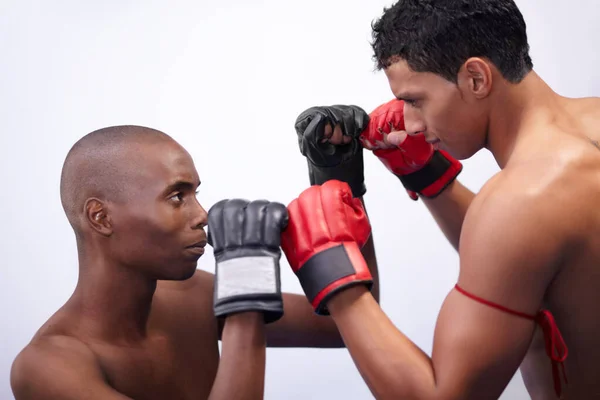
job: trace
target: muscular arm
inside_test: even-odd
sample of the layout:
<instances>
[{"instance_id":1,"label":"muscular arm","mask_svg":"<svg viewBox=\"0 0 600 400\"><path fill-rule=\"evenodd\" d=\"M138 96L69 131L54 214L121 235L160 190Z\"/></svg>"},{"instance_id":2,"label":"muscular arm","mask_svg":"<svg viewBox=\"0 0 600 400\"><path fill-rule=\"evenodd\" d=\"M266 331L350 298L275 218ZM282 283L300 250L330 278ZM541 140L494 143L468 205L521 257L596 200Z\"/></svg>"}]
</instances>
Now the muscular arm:
<instances>
[{"instance_id":1,"label":"muscular arm","mask_svg":"<svg viewBox=\"0 0 600 400\"><path fill-rule=\"evenodd\" d=\"M254 399L262 399L264 395L264 386L266 355L265 328L263 317L261 313L253 312L247 312L231 315L226 318L222 335L222 352L217 375L208 400L232 399L247 400Z\"/></svg>"},{"instance_id":2,"label":"muscular arm","mask_svg":"<svg viewBox=\"0 0 600 400\"><path fill-rule=\"evenodd\" d=\"M304 295L284 293L284 316L277 322L267 325L267 347L306 347L329 348L339 348L345 346L337 327L331 317L315 315L312 307ZM371 294L375 302L379 303L379 287L378 268L373 239L373 234L362 248L362 253L371 272L374 282Z\"/></svg>"},{"instance_id":3,"label":"muscular arm","mask_svg":"<svg viewBox=\"0 0 600 400\"><path fill-rule=\"evenodd\" d=\"M434 218L440 228L453 247L458 251L461 232L463 223L467 210L476 195L458 181L454 180L438 197L432 199L420 197Z\"/></svg>"},{"instance_id":4,"label":"muscular arm","mask_svg":"<svg viewBox=\"0 0 600 400\"><path fill-rule=\"evenodd\" d=\"M527 350L535 328L533 321L504 312L477 302L453 290L448 295L441 310L436 327L432 357L428 356L394 326L372 298L363 288L354 287L333 298L328 306L358 369L377 399L497 399L519 366ZM563 250L564 236L560 222L554 218L556 206L542 200L510 195L473 204L465 221L460 248L461 261L460 286L471 293L514 310L533 315L541 306L545 290L556 271L556 264Z\"/></svg>"},{"instance_id":5,"label":"muscular arm","mask_svg":"<svg viewBox=\"0 0 600 400\"><path fill-rule=\"evenodd\" d=\"M30 345L19 354L12 366L10 380L13 393L16 400L76 400L80 399L99 400L124 400L130 398L116 391L108 385L98 364L92 352L85 345L70 338L54 338L49 342L42 342Z\"/></svg>"}]
</instances>

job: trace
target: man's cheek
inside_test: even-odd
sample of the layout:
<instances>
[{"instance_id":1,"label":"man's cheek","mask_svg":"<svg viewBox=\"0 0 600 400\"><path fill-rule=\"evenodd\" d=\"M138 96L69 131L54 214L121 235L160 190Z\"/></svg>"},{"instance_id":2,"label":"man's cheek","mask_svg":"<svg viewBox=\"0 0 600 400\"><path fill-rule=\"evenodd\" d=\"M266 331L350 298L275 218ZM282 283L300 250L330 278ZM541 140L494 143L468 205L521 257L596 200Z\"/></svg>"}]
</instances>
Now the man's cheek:
<instances>
[{"instance_id":1,"label":"man's cheek","mask_svg":"<svg viewBox=\"0 0 600 400\"><path fill-rule=\"evenodd\" d=\"M159 210L155 210L146 220L145 223L147 231L151 233L154 238L158 240L163 240L171 237L175 229L173 219Z\"/></svg>"},{"instance_id":2,"label":"man's cheek","mask_svg":"<svg viewBox=\"0 0 600 400\"><path fill-rule=\"evenodd\" d=\"M184 223L185 219L183 210L171 207L160 207L155 209L151 221L153 231L156 232L157 237L164 241L165 243L174 241L179 237L184 227Z\"/></svg>"}]
</instances>

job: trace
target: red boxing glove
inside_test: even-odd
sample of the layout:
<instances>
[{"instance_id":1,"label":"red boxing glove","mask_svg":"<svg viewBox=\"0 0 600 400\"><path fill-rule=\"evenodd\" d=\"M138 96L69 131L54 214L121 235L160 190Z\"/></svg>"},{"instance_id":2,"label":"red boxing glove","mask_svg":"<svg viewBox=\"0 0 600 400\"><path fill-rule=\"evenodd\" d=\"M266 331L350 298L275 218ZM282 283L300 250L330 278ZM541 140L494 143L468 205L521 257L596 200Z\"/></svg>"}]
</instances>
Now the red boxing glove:
<instances>
[{"instance_id":1,"label":"red boxing glove","mask_svg":"<svg viewBox=\"0 0 600 400\"><path fill-rule=\"evenodd\" d=\"M334 294L347 287L358 284L365 284L370 289L373 283L373 279L360 250L370 236L371 227L360 199L352 197L351 189L347 183L336 180L330 180L320 185L315 185L308 188L288 205L289 222L281 237L281 246L289 263L299 280L305 294L311 303L316 313L320 315L329 315L325 304Z\"/></svg>"},{"instance_id":2,"label":"red boxing glove","mask_svg":"<svg viewBox=\"0 0 600 400\"><path fill-rule=\"evenodd\" d=\"M370 121L367 129L363 131L360 138L364 147L371 149L387 168L398 177L413 199L417 199L417 193L429 198L436 197L451 183L462 170L462 164L443 150L435 150L431 144L426 142L423 134L407 135L405 140L398 147L390 148L380 148L385 147L384 140L384 133L388 134L393 131L405 130L404 119L404 101L395 99L378 107L369 115Z\"/></svg>"}]
</instances>

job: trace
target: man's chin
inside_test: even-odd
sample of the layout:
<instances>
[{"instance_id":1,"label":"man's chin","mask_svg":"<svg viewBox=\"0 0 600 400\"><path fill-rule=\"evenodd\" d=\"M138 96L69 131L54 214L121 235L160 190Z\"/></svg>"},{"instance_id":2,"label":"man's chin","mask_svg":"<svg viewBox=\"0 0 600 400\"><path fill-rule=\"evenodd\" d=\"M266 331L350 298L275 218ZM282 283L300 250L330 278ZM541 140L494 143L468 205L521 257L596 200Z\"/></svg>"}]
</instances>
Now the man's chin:
<instances>
[{"instance_id":1,"label":"man's chin","mask_svg":"<svg viewBox=\"0 0 600 400\"><path fill-rule=\"evenodd\" d=\"M178 281L184 281L189 279L194 276L197 269L197 264L195 261L192 265L186 265L185 268L175 269L166 272L166 276L162 277L161 280Z\"/></svg>"},{"instance_id":2,"label":"man's chin","mask_svg":"<svg viewBox=\"0 0 600 400\"><path fill-rule=\"evenodd\" d=\"M197 269L197 264L195 264L193 269L190 269L183 274L183 275L178 278L180 279L176 279L174 280L179 280L181 281L189 279L194 276L195 273Z\"/></svg>"},{"instance_id":3,"label":"man's chin","mask_svg":"<svg viewBox=\"0 0 600 400\"><path fill-rule=\"evenodd\" d=\"M468 151L464 150L458 150L449 148L445 146L440 142L436 144L436 149L438 150L442 150L446 152L454 158L458 160L466 160L472 157L478 152L482 149L480 148Z\"/></svg>"}]
</instances>

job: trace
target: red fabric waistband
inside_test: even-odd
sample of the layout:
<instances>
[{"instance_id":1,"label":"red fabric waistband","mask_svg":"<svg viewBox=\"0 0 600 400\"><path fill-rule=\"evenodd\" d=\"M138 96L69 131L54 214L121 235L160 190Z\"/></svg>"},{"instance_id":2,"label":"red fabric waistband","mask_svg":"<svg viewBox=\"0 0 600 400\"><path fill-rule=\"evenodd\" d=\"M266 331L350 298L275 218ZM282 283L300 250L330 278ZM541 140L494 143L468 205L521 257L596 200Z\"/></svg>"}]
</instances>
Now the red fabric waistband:
<instances>
[{"instance_id":1,"label":"red fabric waistband","mask_svg":"<svg viewBox=\"0 0 600 400\"><path fill-rule=\"evenodd\" d=\"M549 310L542 309L536 315L532 315L513 310L503 306L481 298L466 291L456 284L455 289L464 295L478 302L508 313L513 315L532 320L538 323L542 329L544 336L547 354L551 360L555 392L560 399L562 391L559 370L559 364L565 383L568 384L564 363L568 354L568 349L563 339L559 329L553 316Z\"/></svg>"}]
</instances>

